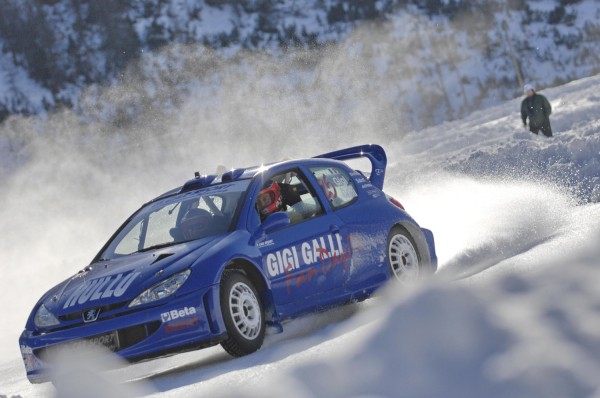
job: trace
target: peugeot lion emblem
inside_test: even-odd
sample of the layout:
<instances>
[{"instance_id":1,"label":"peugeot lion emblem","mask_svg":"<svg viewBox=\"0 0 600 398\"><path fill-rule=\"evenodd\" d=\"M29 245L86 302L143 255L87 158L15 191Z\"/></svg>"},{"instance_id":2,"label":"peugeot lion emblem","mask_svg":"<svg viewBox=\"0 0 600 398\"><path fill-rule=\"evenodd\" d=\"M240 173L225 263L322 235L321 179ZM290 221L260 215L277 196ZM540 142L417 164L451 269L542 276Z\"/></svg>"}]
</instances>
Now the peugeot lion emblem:
<instances>
[{"instance_id":1,"label":"peugeot lion emblem","mask_svg":"<svg viewBox=\"0 0 600 398\"><path fill-rule=\"evenodd\" d=\"M90 308L92 309L88 309L83 312L83 321L86 323L92 322L96 321L98 317L100 312L100 308Z\"/></svg>"}]
</instances>

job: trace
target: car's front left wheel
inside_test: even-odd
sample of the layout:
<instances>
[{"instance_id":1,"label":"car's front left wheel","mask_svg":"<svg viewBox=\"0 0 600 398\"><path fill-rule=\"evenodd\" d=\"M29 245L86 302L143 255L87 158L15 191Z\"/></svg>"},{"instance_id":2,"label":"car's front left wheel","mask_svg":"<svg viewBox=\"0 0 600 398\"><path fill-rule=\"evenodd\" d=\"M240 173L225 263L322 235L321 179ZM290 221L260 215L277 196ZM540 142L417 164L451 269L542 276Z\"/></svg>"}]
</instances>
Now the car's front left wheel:
<instances>
[{"instance_id":1,"label":"car's front left wheel","mask_svg":"<svg viewBox=\"0 0 600 398\"><path fill-rule=\"evenodd\" d=\"M242 273L238 271L225 271L220 284L220 301L223 319L228 333L228 338L221 342L222 347L232 356L240 357L256 351L262 346L265 334L265 318L263 305L256 289L248 278Z\"/></svg>"}]
</instances>

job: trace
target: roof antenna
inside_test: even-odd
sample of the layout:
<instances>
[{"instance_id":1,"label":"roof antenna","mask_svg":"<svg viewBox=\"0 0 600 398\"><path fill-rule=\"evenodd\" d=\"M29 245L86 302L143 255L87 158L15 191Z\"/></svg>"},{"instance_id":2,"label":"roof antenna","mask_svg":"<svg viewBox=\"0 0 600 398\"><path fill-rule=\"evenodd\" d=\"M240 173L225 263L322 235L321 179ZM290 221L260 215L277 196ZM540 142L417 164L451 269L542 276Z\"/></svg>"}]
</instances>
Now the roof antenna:
<instances>
[{"instance_id":1,"label":"roof antenna","mask_svg":"<svg viewBox=\"0 0 600 398\"><path fill-rule=\"evenodd\" d=\"M201 172L197 171L195 173L195 178L200 178L200 173Z\"/></svg>"}]
</instances>

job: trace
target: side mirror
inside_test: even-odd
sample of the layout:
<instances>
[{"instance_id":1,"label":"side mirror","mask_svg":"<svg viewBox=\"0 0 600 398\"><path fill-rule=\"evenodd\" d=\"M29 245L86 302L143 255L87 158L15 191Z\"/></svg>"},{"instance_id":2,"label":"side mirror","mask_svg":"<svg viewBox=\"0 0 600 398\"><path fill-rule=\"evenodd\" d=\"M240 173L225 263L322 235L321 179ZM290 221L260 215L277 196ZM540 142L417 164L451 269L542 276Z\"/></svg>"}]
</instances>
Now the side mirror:
<instances>
[{"instance_id":1,"label":"side mirror","mask_svg":"<svg viewBox=\"0 0 600 398\"><path fill-rule=\"evenodd\" d=\"M290 224L290 219L289 215L285 212L276 212L270 215L264 220L259 229L260 233L264 232L265 233L270 233L282 228Z\"/></svg>"}]
</instances>

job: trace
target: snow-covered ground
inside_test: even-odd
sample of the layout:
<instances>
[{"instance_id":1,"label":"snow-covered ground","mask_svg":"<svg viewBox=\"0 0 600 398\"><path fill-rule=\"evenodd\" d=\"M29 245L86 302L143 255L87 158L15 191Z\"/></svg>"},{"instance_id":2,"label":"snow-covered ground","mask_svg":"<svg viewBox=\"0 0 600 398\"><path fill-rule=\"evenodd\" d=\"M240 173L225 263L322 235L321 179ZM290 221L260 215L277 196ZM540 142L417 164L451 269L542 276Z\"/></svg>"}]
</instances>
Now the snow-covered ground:
<instances>
[{"instance_id":1,"label":"snow-covered ground","mask_svg":"<svg viewBox=\"0 0 600 398\"><path fill-rule=\"evenodd\" d=\"M600 397L600 244L600 75L544 91L554 109L551 119L556 136L550 139L531 135L521 125L518 99L471 115L465 119L384 141L376 132L362 137L362 142L345 142L340 133L337 147L377 141L386 148L390 162L385 190L400 200L417 221L434 231L440 262L439 272L433 281L408 289L389 286L375 299L286 323L284 334L268 336L263 349L250 356L233 360L219 347L141 363L106 372L90 380L77 376L62 381L90 396L115 396L118 389L122 394L169 397L211 396L264 397L400 397ZM10 188L39 189L40 203L21 197L19 190L10 190L3 214L17 218L25 200L58 212L52 217L40 209L27 209L44 222L24 228L2 220L2 230L17 226L17 231L5 239L2 263L15 262L2 276L3 325L0 347L3 359L0 363L0 394L28 397L56 395L52 385L29 385L19 358L17 339L29 310L42 292L74 271L72 255L80 262L92 257L95 250L78 244L101 246L108 233L105 227L83 228L73 219L93 224L105 205L103 192L80 184L79 189L90 193L84 207L70 197L60 206L49 200L61 193L52 191L52 181L37 181L33 168L12 180ZM26 235L41 227L49 231L45 242L25 240ZM308 156L331 149L309 144L293 151ZM213 164L228 162L236 150L232 147L219 149L228 159L207 155ZM172 170L191 167L168 159L165 168L172 178L183 178ZM127 172L92 180L117 185ZM156 185L148 184L140 194L145 200L158 193ZM241 157L268 158L270 152L255 152ZM79 238L65 245L52 236ZM79 157L73 152L71 162L77 167ZM136 207L120 210L121 218ZM151 177L136 169L142 179ZM141 148L128 148L134 154Z\"/></svg>"}]
</instances>

